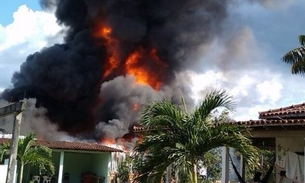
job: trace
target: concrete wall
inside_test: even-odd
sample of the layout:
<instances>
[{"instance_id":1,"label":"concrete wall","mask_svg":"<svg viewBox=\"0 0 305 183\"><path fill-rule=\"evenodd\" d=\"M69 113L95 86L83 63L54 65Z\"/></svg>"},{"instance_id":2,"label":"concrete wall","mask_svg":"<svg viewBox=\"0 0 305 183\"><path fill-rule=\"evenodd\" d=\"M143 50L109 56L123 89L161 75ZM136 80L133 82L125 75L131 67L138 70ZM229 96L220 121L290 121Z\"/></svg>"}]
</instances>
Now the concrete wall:
<instances>
[{"instance_id":1,"label":"concrete wall","mask_svg":"<svg viewBox=\"0 0 305 183\"><path fill-rule=\"evenodd\" d=\"M111 158L110 153L105 153L103 154L98 154L98 155L93 158L95 158L95 162L104 162L102 163L95 163L93 168L95 172L98 172L96 173L98 176L102 176L105 177L105 181L103 182L109 182L108 175L109 171L108 173L109 168L108 165L109 167L110 158L110 156Z\"/></svg>"},{"instance_id":2,"label":"concrete wall","mask_svg":"<svg viewBox=\"0 0 305 183\"><path fill-rule=\"evenodd\" d=\"M304 147L305 143L304 138L298 137L300 138L288 138L283 137L279 138L276 138L276 148L279 145L285 149L287 149L291 152L304 152ZM276 181L279 182L280 180L280 176L279 176L281 169L277 167L276 168ZM278 156L278 149L276 153Z\"/></svg>"},{"instance_id":3,"label":"concrete wall","mask_svg":"<svg viewBox=\"0 0 305 183\"><path fill-rule=\"evenodd\" d=\"M7 165L0 165L0 183L5 183L6 179L7 171Z\"/></svg>"},{"instance_id":4,"label":"concrete wall","mask_svg":"<svg viewBox=\"0 0 305 183\"><path fill-rule=\"evenodd\" d=\"M100 153L73 152L64 152L64 156L63 179L65 173L69 173L69 183L81 183L81 177L82 173L89 173L94 174L97 176L103 176L106 178L105 183L107 182L108 178L108 163L110 159L110 152ZM56 183L58 179L60 157L60 152L54 152L53 150L52 157L52 161L55 167L55 175L53 178ZM29 170L25 168L24 177L24 181L28 181L31 175L39 175L39 171L37 167L33 167ZM62 182L65 183L65 181Z\"/></svg>"},{"instance_id":5,"label":"concrete wall","mask_svg":"<svg viewBox=\"0 0 305 183\"><path fill-rule=\"evenodd\" d=\"M109 159L110 153L95 154L77 153L65 153L64 164L64 168L63 173L69 173L70 177L70 183L81 183L81 176L83 173L87 173L94 174L97 176L104 176L106 179L108 176L108 167L107 167Z\"/></svg>"}]
</instances>

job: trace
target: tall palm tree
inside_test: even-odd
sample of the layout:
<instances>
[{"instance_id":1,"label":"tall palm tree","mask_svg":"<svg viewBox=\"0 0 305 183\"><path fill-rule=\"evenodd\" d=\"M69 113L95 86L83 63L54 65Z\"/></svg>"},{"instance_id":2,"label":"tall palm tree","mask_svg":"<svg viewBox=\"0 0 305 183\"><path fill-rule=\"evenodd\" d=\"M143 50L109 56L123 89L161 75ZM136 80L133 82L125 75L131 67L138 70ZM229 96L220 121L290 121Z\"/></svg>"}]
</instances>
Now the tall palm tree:
<instances>
[{"instance_id":1,"label":"tall palm tree","mask_svg":"<svg viewBox=\"0 0 305 183\"><path fill-rule=\"evenodd\" d=\"M257 149L252 146L248 137L249 133L245 127L228 123L228 118L223 115L216 117L212 117L213 111L218 108L223 107L229 110L233 110L233 98L227 95L225 91L213 91L206 95L201 104L190 113L186 109L185 104L183 109L168 101L155 102L148 106L141 115L140 122L144 129L148 132L139 143L135 146L136 157L135 155L137 171L136 180L142 183L150 182L157 183L161 181L164 172L169 165L173 166L176 171L188 176L189 182L194 183L198 183L197 164L200 161L204 162L203 158L207 152L221 146L225 146L234 148L244 155L250 165L254 163L257 153Z\"/></svg>"},{"instance_id":2,"label":"tall palm tree","mask_svg":"<svg viewBox=\"0 0 305 183\"><path fill-rule=\"evenodd\" d=\"M286 63L291 64L291 70L292 74L304 74L305 72L305 35L300 35L299 37L299 41L301 45L302 46L294 49L293 49L287 53L283 56L282 61Z\"/></svg>"},{"instance_id":3,"label":"tall palm tree","mask_svg":"<svg viewBox=\"0 0 305 183\"><path fill-rule=\"evenodd\" d=\"M45 146L36 145L35 143L34 134L30 134L21 139L20 138L18 142L17 161L17 172L19 173L18 180L19 183L22 183L24 166L25 167L27 165L32 166L36 166L42 171L48 171L50 175L54 175L55 169L53 163L51 159L52 155L52 150L49 148ZM0 146L0 159L2 162L3 157L8 156L10 151L10 147L9 143L7 143Z\"/></svg>"}]
</instances>

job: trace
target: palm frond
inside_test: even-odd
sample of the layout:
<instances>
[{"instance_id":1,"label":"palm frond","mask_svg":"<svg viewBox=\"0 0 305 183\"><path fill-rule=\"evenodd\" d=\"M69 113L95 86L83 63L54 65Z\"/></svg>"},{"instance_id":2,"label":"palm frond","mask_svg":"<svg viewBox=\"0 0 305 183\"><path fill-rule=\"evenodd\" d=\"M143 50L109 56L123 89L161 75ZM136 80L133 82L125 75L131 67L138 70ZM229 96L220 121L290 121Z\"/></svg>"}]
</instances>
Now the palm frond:
<instances>
[{"instance_id":1,"label":"palm frond","mask_svg":"<svg viewBox=\"0 0 305 183\"><path fill-rule=\"evenodd\" d=\"M158 153L152 152L150 151L145 153L145 157L144 154L138 152L137 158L141 157L139 162L137 162L136 167L137 174L136 179L137 181L142 182L150 182L152 183L157 182L161 182L162 176L167 167L173 162L173 160L168 158L167 158L170 152L168 152L165 150ZM163 152L162 153L162 154L159 153Z\"/></svg>"},{"instance_id":2,"label":"palm frond","mask_svg":"<svg viewBox=\"0 0 305 183\"><path fill-rule=\"evenodd\" d=\"M55 168L51 159L52 155L52 150L46 146L42 146L35 144L34 134L29 134L22 139L20 138L18 141L17 162L18 160L18 171L20 171L21 166L26 166L24 165L33 166L37 166L41 171L48 170L49 174L53 176L55 172ZM4 155L8 155L10 150L10 144L8 143L6 144L2 144L0 147L0 158L2 159ZM23 173L24 172L18 172L20 173L20 177L22 177Z\"/></svg>"},{"instance_id":3,"label":"palm frond","mask_svg":"<svg viewBox=\"0 0 305 183\"><path fill-rule=\"evenodd\" d=\"M299 37L299 41L301 45L301 47L295 48L290 51L283 56L281 60L286 63L291 65L291 70L292 74L304 74L305 72L305 35L300 35Z\"/></svg>"},{"instance_id":4,"label":"palm frond","mask_svg":"<svg viewBox=\"0 0 305 183\"><path fill-rule=\"evenodd\" d=\"M305 35L299 35L299 41L302 47L303 46L304 48L305 44Z\"/></svg>"},{"instance_id":5,"label":"palm frond","mask_svg":"<svg viewBox=\"0 0 305 183\"><path fill-rule=\"evenodd\" d=\"M18 152L17 154L21 155L26 154L33 144L34 142L34 134L31 133L27 135L27 137L26 135L24 139L19 139L18 144Z\"/></svg>"},{"instance_id":6,"label":"palm frond","mask_svg":"<svg viewBox=\"0 0 305 183\"><path fill-rule=\"evenodd\" d=\"M282 57L282 61L289 64L294 64L301 61L304 61L305 52L305 48L304 46L302 47L296 48L292 50L287 53Z\"/></svg>"},{"instance_id":7,"label":"palm frond","mask_svg":"<svg viewBox=\"0 0 305 183\"><path fill-rule=\"evenodd\" d=\"M173 120L179 120L183 118L184 114L181 109L176 106L170 102L166 101L160 101L162 102L157 102L153 103L146 108L143 112L141 117L140 120L141 126L142 124L144 128L148 126L155 126L157 127L161 125L162 126L171 125L169 124L173 122Z\"/></svg>"},{"instance_id":8,"label":"palm frond","mask_svg":"<svg viewBox=\"0 0 305 183\"><path fill-rule=\"evenodd\" d=\"M221 123L216 126L210 129L208 133L203 134L200 137L202 145L198 147L198 156L207 152L208 150L216 148L221 146L225 146L237 149L240 152L245 156L247 160L247 164L252 164L256 161L255 157L258 157L258 152L256 148L252 146L251 141L248 137L249 137L249 133L247 129L244 127L239 126L225 123Z\"/></svg>"},{"instance_id":9,"label":"palm frond","mask_svg":"<svg viewBox=\"0 0 305 183\"><path fill-rule=\"evenodd\" d=\"M225 91L223 90L218 90L208 93L206 96L199 106L199 107L195 109L194 114L194 115L198 115L203 119L207 118L211 113L214 110L218 108L223 107L230 111L233 111L234 109L233 104L234 106L234 100L232 96L227 95Z\"/></svg>"},{"instance_id":10,"label":"palm frond","mask_svg":"<svg viewBox=\"0 0 305 183\"><path fill-rule=\"evenodd\" d=\"M9 143L5 143L1 145L0 148L0 161L2 161L4 157L8 156L10 152L10 144Z\"/></svg>"},{"instance_id":11,"label":"palm frond","mask_svg":"<svg viewBox=\"0 0 305 183\"><path fill-rule=\"evenodd\" d=\"M305 74L305 57L303 60L296 62L291 66L291 70L292 74Z\"/></svg>"},{"instance_id":12,"label":"palm frond","mask_svg":"<svg viewBox=\"0 0 305 183\"><path fill-rule=\"evenodd\" d=\"M161 179L167 166L171 165L182 175L187 176L188 182L192 181L192 179L196 179L194 172L197 161L202 159L207 152L221 146L226 146L235 148L245 155L249 163L254 162L253 156L256 154L256 149L252 147L246 128L228 123L230 119L224 111L220 116L211 119L211 112L218 107L223 107L229 110L233 110L233 106L234 102L232 97L227 95L225 91L215 91L208 94L203 101L200 106L195 109L193 113L189 114L172 103L167 101L155 102L146 107L141 116L140 122L146 130L151 130L145 135L142 140L137 143L134 149L137 154L135 159L140 159L137 168L137 180L141 182L160 182Z\"/></svg>"}]
</instances>

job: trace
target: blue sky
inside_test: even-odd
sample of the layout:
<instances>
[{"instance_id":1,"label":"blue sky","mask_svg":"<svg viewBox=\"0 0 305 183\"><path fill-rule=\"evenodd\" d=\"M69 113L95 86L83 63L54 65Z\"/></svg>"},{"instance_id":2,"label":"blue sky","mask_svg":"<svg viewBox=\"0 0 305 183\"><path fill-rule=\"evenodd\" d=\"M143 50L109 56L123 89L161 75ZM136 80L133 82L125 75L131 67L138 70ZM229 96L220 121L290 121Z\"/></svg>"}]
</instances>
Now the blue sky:
<instances>
[{"instance_id":1,"label":"blue sky","mask_svg":"<svg viewBox=\"0 0 305 183\"><path fill-rule=\"evenodd\" d=\"M3 24L1 25L5 26L7 25L13 21L13 12L17 11L17 10L21 4L22 5L26 4L27 6L28 7L33 10L41 10L41 8L38 0L15 0L11 1L2 1L1 3L0 20L0 24Z\"/></svg>"},{"instance_id":2,"label":"blue sky","mask_svg":"<svg viewBox=\"0 0 305 183\"><path fill-rule=\"evenodd\" d=\"M305 94L304 77L291 75L289 65L282 63L280 59L286 52L295 47L299 46L297 37L301 34L305 34L305 25L303 21L305 18L305 3L301 0L261 0L253 1L235 0L240 4L230 7L230 14L228 18L226 33L214 41L208 48L204 47L199 50L195 58L200 63L196 71L189 71L183 74L190 75L194 94L194 98L199 99L211 88L222 88L227 90L236 98L237 106L235 118L238 120L254 119L258 117L258 111L267 110L273 108L282 107L297 103L303 103ZM63 35L60 33L63 28L56 23L56 19L53 13L49 12L43 12L40 7L38 0L15 0L1 2L0 21L0 91L5 88L10 87L12 74L17 71L28 55L40 50L45 47L62 42Z\"/></svg>"}]
</instances>

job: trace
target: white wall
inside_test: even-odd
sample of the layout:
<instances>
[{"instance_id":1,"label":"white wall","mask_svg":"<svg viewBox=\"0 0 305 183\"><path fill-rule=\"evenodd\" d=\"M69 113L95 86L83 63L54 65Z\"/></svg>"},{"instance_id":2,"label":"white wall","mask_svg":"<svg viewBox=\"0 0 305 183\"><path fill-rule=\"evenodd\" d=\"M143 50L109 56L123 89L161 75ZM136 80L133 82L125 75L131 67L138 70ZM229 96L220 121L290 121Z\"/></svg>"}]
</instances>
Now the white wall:
<instances>
[{"instance_id":1,"label":"white wall","mask_svg":"<svg viewBox=\"0 0 305 183\"><path fill-rule=\"evenodd\" d=\"M0 165L0 176L1 174L0 179L0 183L5 183L6 182L7 168L8 168L7 165Z\"/></svg>"}]
</instances>

